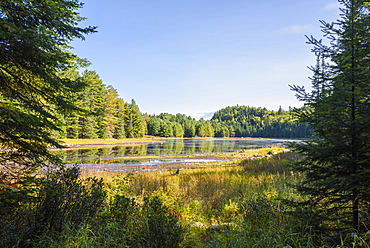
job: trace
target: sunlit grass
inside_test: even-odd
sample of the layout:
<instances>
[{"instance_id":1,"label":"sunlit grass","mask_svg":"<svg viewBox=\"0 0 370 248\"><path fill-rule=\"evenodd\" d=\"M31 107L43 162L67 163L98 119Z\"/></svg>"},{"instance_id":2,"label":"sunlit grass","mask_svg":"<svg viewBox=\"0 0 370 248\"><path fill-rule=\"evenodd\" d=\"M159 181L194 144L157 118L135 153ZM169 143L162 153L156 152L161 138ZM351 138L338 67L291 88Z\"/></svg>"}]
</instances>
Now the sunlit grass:
<instances>
[{"instance_id":1,"label":"sunlit grass","mask_svg":"<svg viewBox=\"0 0 370 248\"><path fill-rule=\"evenodd\" d=\"M237 158L231 161L206 164L191 168L183 167L164 169L153 171L134 171L100 175L104 181L104 190L106 194L105 203L100 213L93 218L77 226L65 226L63 232L56 237L43 236L44 247L150 247L141 245L136 242L145 242L151 236L142 236L146 229L146 225L153 224L152 217L155 212L145 212L144 206L148 199L158 198L165 207L155 216L166 223L173 224L165 213L172 213L183 229L180 246L169 246L182 248L199 247L272 247L285 248L292 247L296 248L311 247L332 247L327 244L328 239L315 234L305 220L289 214L292 209L282 199L299 200L305 200L287 184L296 184L303 179L302 175L290 171L288 164L297 159L297 156L283 149L268 148L255 150L241 151L230 154ZM351 237L343 237L343 244L335 247L344 247L353 241ZM369 238L363 235L360 240L364 245ZM116 199L122 199L117 206L113 204ZM266 154L278 153L273 156L265 157ZM156 232L157 228L154 223L152 232ZM166 235L172 235L171 229ZM129 205L132 200L135 204Z\"/></svg>"},{"instance_id":2,"label":"sunlit grass","mask_svg":"<svg viewBox=\"0 0 370 248\"><path fill-rule=\"evenodd\" d=\"M244 160L225 166L213 166L181 170L177 174L175 169L157 171L122 173L116 176L114 184L120 181L124 182L127 195L138 197L145 197L153 195L160 196L164 203L178 214L182 224L187 228L188 232L183 247L252 247L260 242L261 246L254 247L283 247L287 245L296 245L293 247L316 247L308 233L299 234L294 231L295 225L279 200L285 198L297 199L300 197L286 184L296 182L301 176L290 172L285 165L290 159L296 158L289 152L280 154L270 158L264 158ZM272 151L270 147L265 149L236 152L243 156L264 155ZM107 185L113 183L112 178L105 178ZM279 152L283 150L279 149L272 152ZM212 230L213 226L217 230ZM248 246L239 246L244 244Z\"/></svg>"}]
</instances>

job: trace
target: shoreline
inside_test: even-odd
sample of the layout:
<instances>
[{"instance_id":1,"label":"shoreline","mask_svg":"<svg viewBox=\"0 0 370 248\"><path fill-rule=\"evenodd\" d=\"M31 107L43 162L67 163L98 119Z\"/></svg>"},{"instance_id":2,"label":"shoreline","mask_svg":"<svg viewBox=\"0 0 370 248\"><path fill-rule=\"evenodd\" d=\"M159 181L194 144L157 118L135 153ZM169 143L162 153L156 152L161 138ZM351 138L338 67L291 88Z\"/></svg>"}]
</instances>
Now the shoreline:
<instances>
[{"instance_id":1,"label":"shoreline","mask_svg":"<svg viewBox=\"0 0 370 248\"><path fill-rule=\"evenodd\" d=\"M123 139L61 139L61 145L65 146L66 147L61 149L71 149L87 147L91 148L102 146L106 146L127 145L133 145L148 144L165 142L166 141L161 138L127 138ZM57 148L53 148L51 149L55 149Z\"/></svg>"},{"instance_id":2,"label":"shoreline","mask_svg":"<svg viewBox=\"0 0 370 248\"><path fill-rule=\"evenodd\" d=\"M175 138L171 137L167 138L161 137L145 137L143 138L135 138L115 139L109 138L111 139L61 139L61 145L65 146L68 148L77 148L83 146L100 146L123 145L136 145L143 144L158 143L165 142L169 140L180 139L219 139L246 140L250 139L251 140L279 140L283 142L293 140L298 141L302 141L301 139L297 139L275 138L270 138L248 137L232 137L224 138L206 137L184 138Z\"/></svg>"}]
</instances>

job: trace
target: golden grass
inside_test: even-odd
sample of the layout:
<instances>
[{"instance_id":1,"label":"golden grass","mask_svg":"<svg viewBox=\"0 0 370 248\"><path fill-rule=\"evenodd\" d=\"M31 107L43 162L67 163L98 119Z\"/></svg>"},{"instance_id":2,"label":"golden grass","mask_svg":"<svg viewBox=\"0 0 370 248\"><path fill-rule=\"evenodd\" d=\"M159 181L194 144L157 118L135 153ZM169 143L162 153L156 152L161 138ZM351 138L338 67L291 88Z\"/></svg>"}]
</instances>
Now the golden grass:
<instances>
[{"instance_id":1,"label":"golden grass","mask_svg":"<svg viewBox=\"0 0 370 248\"><path fill-rule=\"evenodd\" d=\"M120 173L114 177L108 176L104 178L105 182L109 185L114 181L121 180L126 186L127 192L132 196L140 197L154 195L160 195L170 207L174 208L184 222L193 221L211 224L225 222L229 221L230 216L239 216L243 212L237 208L246 198L253 199L260 197L271 199L286 197L294 194L292 190L285 184L297 180L298 176L289 172L286 168L283 163L290 155L276 155L271 158L264 158L244 161L232 164L223 162L216 165L202 167L190 169L182 169L177 174L175 169L141 172ZM268 153L270 148L247 151L246 154L253 155L257 153L263 154Z\"/></svg>"},{"instance_id":2,"label":"golden grass","mask_svg":"<svg viewBox=\"0 0 370 248\"><path fill-rule=\"evenodd\" d=\"M286 213L286 208L278 199L296 199L300 197L287 184L297 182L301 176L290 172L285 164L296 157L288 151L274 156L261 158L257 155L265 155L269 153L280 152L285 149L279 148L266 148L254 150L240 151L221 156L231 156L235 160L208 164L197 168L181 169L178 174L176 168L151 171L135 171L118 173L114 175L108 174L103 177L108 201L118 195L131 198L140 204L145 201L145 197L157 196L176 216L186 231L181 248L194 247L318 247L311 244L312 237L305 232L301 235L294 230L300 225ZM108 228L104 237L110 237L111 230ZM255 159L242 159L251 156ZM211 227L219 228L212 231Z\"/></svg>"}]
</instances>

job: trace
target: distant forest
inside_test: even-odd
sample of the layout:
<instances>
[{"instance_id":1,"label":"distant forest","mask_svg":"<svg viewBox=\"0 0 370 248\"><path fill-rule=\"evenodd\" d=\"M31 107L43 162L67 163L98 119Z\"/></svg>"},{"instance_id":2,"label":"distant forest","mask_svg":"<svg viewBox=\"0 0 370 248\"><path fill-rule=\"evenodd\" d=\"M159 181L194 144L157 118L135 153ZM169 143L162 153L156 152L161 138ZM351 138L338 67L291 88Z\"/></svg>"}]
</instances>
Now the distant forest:
<instances>
[{"instance_id":1,"label":"distant forest","mask_svg":"<svg viewBox=\"0 0 370 248\"><path fill-rule=\"evenodd\" d=\"M80 75L77 71L70 71L65 73L66 77L72 78L81 83L81 92L70 96L80 111L71 113L65 113L60 118L60 129L59 138L80 138L84 139L101 138L138 138L148 135L162 137L257 137L280 138L305 138L310 134L310 127L305 123L298 123L293 111L286 111L280 108L277 112L261 108L242 106L227 107L215 112L211 120L202 119L198 121L191 117L181 114L176 115L165 113L157 115L142 114L134 99L129 103L120 98L116 89L109 85L104 85L97 72L87 70Z\"/></svg>"},{"instance_id":2,"label":"distant forest","mask_svg":"<svg viewBox=\"0 0 370 248\"><path fill-rule=\"evenodd\" d=\"M283 138L306 138L310 133L310 127L305 123L299 123L295 117L293 111L285 111L280 108L278 111L271 111L264 108L259 108L244 106L235 106L231 107L227 107L215 112L211 120L202 120L197 121L191 117L179 114L175 115L164 113L157 115L144 115L147 123L147 134L150 135L164 137L248 137Z\"/></svg>"}]
</instances>

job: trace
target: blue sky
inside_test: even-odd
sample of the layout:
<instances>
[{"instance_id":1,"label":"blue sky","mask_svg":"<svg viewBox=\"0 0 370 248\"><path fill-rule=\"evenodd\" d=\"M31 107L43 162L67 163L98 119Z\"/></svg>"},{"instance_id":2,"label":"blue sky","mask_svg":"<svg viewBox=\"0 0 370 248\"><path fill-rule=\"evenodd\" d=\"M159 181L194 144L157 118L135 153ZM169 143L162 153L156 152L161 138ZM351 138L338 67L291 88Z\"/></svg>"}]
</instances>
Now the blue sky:
<instances>
[{"instance_id":1,"label":"blue sky","mask_svg":"<svg viewBox=\"0 0 370 248\"><path fill-rule=\"evenodd\" d=\"M84 26L93 25L98 27L98 33L87 36L85 41L73 41L74 53L81 57L86 58L93 64L87 69L96 71L106 85L111 85L118 90L120 96L127 102L134 98L143 113L156 114L164 112L175 114L180 113L199 118L227 106L244 105L274 109L301 106L288 86L289 84L310 85L308 77L312 74L306 67L315 63L315 56L311 52L311 46L306 44L305 34L321 38L319 20L334 21L338 18L338 4L336 0L266 0L260 1L240 0L87 0L80 14L88 19L80 24Z\"/></svg>"}]
</instances>

